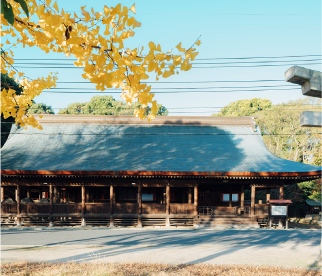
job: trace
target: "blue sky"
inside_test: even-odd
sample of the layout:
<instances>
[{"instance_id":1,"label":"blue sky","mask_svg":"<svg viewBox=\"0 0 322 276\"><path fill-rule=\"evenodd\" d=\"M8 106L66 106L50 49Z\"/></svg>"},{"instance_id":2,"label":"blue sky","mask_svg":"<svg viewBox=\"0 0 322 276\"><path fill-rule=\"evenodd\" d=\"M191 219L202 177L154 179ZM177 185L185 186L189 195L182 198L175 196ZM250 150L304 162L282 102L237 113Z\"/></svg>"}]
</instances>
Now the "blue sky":
<instances>
[{"instance_id":1,"label":"blue sky","mask_svg":"<svg viewBox=\"0 0 322 276\"><path fill-rule=\"evenodd\" d=\"M198 48L200 53L197 58L196 63L222 63L195 65L189 72L183 72L162 81L183 83L153 83L152 91L163 92L179 91L179 88L196 88L194 93L178 93L156 94L155 99L169 109L169 115L178 116L208 116L220 109L214 107L222 107L234 101L256 97L269 99L275 104L297 99L304 98L299 86L289 84L284 81L284 72L293 65L301 65L308 68L321 71L321 56L317 57L306 55L321 55L321 1L316 0L304 1L291 0L275 1L219 1L215 0L185 1L174 0L152 1L139 0L135 3L137 13L135 19L143 24L141 28L137 28L135 37L125 43L126 47L147 46L150 41L160 44L163 51L168 51L180 42L185 47L190 47L201 34L201 44ZM32 78L46 76L50 72L58 72L59 82L74 81L72 82L84 81L81 76L82 69L21 68L32 65L19 63L39 62L37 61L23 61L18 59L40 59L44 58L64 60L39 61L44 62L72 64L71 59L57 53L46 54L36 47L23 49L19 46L14 49L17 68ZM52 106L56 112L71 103L89 101L94 94L64 94L44 93L36 98L36 102L42 102ZM58 6L66 11L80 12L80 7L87 5L88 11L92 7L99 12L103 10L104 5L114 6L120 3L128 7L132 6L133 1L87 1L81 0L75 1L57 0ZM76 88L94 88L93 84L58 84L58 88L75 88L75 92L82 90ZM289 89L287 90L267 90L259 86L278 86L271 89ZM258 80L280 80L277 82L244 82ZM234 89L238 92L219 92L205 93L201 91L230 91ZM107 90L105 95L111 95L119 101L119 94L109 94ZM231 58L266 57L259 59L233 59ZM283 66L258 66L274 64ZM256 88L244 89L240 87L252 87ZM197 67L216 67L214 68L195 68ZM246 91L251 89L264 91ZM283 56L302 56L300 57L285 57ZM150 81L156 81L153 76ZM208 89L204 87L215 87Z\"/></svg>"}]
</instances>

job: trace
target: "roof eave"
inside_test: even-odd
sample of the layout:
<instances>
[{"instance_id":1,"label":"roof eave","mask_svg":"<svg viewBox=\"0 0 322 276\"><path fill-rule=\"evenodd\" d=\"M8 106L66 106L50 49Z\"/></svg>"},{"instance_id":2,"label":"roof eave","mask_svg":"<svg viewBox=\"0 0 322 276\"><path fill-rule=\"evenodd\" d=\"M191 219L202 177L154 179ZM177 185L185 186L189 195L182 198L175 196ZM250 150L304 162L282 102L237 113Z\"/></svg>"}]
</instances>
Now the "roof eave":
<instances>
[{"instance_id":1,"label":"roof eave","mask_svg":"<svg viewBox=\"0 0 322 276\"><path fill-rule=\"evenodd\" d=\"M69 176L75 175L82 176L80 175L87 176L95 175L104 176L190 176L231 177L316 177L314 176L321 177L322 170L307 172L201 172L179 171L74 171L62 170L58 171L36 170L1 170L1 175L42 175L44 176L49 175L56 176L54 175Z\"/></svg>"}]
</instances>

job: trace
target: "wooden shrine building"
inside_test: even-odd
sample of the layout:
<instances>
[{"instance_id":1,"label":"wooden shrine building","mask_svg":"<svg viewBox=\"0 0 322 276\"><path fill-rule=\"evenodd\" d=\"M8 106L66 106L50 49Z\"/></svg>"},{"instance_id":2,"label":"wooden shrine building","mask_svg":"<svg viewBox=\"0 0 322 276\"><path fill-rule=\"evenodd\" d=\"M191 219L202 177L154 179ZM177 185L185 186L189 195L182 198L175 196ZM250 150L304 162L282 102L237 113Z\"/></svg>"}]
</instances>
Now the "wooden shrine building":
<instances>
[{"instance_id":1,"label":"wooden shrine building","mask_svg":"<svg viewBox=\"0 0 322 276\"><path fill-rule=\"evenodd\" d=\"M171 225L244 224L257 224L256 219L267 217L270 189L278 189L283 200L283 189L285 185L321 177L321 167L284 160L273 155L266 147L252 117L227 118L207 117L158 117L150 123L131 117L52 115L45 115L40 121L43 131L30 127L26 130L13 125L10 136L1 151L1 210L1 224L26 225L38 224L51 225L103 225L108 226L129 225L144 226ZM266 201L255 202L255 193L258 189L267 191ZM250 200L245 200L245 191L251 194Z\"/></svg>"}]
</instances>

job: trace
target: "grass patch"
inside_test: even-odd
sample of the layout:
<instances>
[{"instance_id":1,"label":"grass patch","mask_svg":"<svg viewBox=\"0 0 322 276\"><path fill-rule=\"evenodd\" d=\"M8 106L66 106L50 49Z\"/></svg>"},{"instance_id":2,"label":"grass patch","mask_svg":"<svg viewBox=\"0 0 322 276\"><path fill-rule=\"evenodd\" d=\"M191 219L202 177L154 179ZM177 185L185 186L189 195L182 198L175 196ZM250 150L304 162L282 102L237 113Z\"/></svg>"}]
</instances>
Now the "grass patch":
<instances>
[{"instance_id":1,"label":"grass patch","mask_svg":"<svg viewBox=\"0 0 322 276\"><path fill-rule=\"evenodd\" d=\"M218 275L222 276L230 275L239 276L260 275L264 276L269 275L300 276L307 275L322 276L321 271L313 270L309 270L298 268L286 268L263 266L235 265L216 265L194 264L171 265L159 264L126 263L120 264L98 263L76 263L72 262L66 263L36 263L18 262L20 263L1 264L1 275L22 275L26 276L37 275L44 275L48 276L59 275L106 275L126 276L130 275L145 276L182 276L197 276Z\"/></svg>"}]
</instances>

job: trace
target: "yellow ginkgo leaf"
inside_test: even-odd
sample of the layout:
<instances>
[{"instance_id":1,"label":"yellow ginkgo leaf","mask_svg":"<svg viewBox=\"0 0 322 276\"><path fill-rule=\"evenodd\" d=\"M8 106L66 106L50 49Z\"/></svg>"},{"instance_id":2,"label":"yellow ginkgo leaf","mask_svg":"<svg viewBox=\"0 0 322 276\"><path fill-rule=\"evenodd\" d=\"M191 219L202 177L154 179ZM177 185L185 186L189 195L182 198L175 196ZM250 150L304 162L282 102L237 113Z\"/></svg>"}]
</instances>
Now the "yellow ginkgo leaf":
<instances>
[{"instance_id":1,"label":"yellow ginkgo leaf","mask_svg":"<svg viewBox=\"0 0 322 276\"><path fill-rule=\"evenodd\" d=\"M53 6L53 9L54 7L56 11L59 12L59 10L56 0Z\"/></svg>"},{"instance_id":2,"label":"yellow ginkgo leaf","mask_svg":"<svg viewBox=\"0 0 322 276\"><path fill-rule=\"evenodd\" d=\"M141 27L141 23L135 20L133 21L135 21L133 25L133 28L137 27Z\"/></svg>"},{"instance_id":3,"label":"yellow ginkgo leaf","mask_svg":"<svg viewBox=\"0 0 322 276\"><path fill-rule=\"evenodd\" d=\"M10 43L7 39L6 44L10 44Z\"/></svg>"},{"instance_id":4,"label":"yellow ginkgo leaf","mask_svg":"<svg viewBox=\"0 0 322 276\"><path fill-rule=\"evenodd\" d=\"M149 45L148 43L150 50L156 50L156 47L155 43L151 41L150 43L149 41Z\"/></svg>"},{"instance_id":5,"label":"yellow ginkgo leaf","mask_svg":"<svg viewBox=\"0 0 322 276\"><path fill-rule=\"evenodd\" d=\"M135 4L133 4L129 10L133 12L135 15L136 13Z\"/></svg>"},{"instance_id":6,"label":"yellow ginkgo leaf","mask_svg":"<svg viewBox=\"0 0 322 276\"><path fill-rule=\"evenodd\" d=\"M163 73L162 77L165 78L167 78L171 76L172 74L172 72L171 71L167 71L167 70Z\"/></svg>"},{"instance_id":7,"label":"yellow ginkgo leaf","mask_svg":"<svg viewBox=\"0 0 322 276\"><path fill-rule=\"evenodd\" d=\"M22 77L24 74L25 73L19 72L18 73L19 77Z\"/></svg>"},{"instance_id":8,"label":"yellow ginkgo leaf","mask_svg":"<svg viewBox=\"0 0 322 276\"><path fill-rule=\"evenodd\" d=\"M181 52L185 52L186 51L184 47L183 49L181 46L181 42L175 47Z\"/></svg>"},{"instance_id":9,"label":"yellow ginkgo leaf","mask_svg":"<svg viewBox=\"0 0 322 276\"><path fill-rule=\"evenodd\" d=\"M199 46L201 43L199 39L195 44Z\"/></svg>"},{"instance_id":10,"label":"yellow ginkgo leaf","mask_svg":"<svg viewBox=\"0 0 322 276\"><path fill-rule=\"evenodd\" d=\"M176 66L180 64L182 60L182 57L178 55L179 56L175 55L173 57L173 64Z\"/></svg>"}]
</instances>

